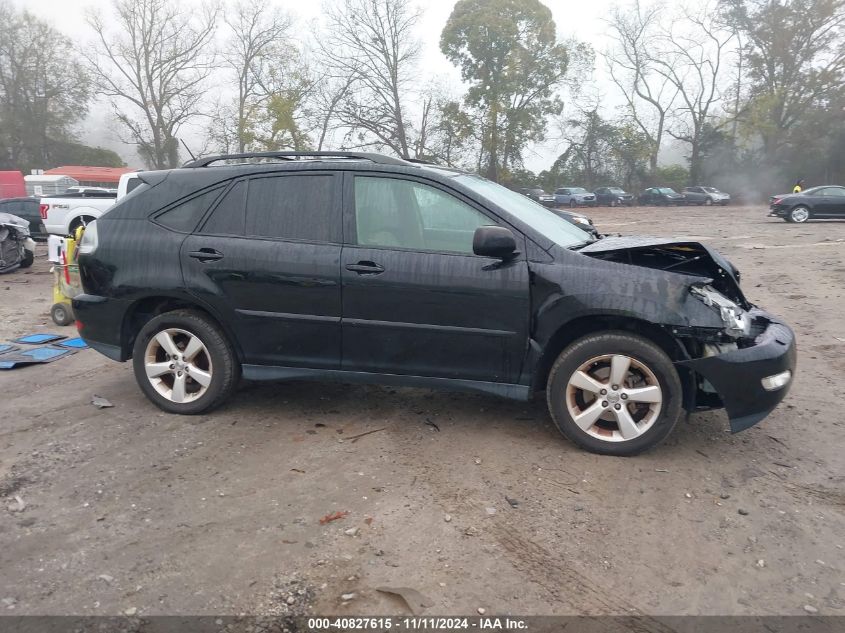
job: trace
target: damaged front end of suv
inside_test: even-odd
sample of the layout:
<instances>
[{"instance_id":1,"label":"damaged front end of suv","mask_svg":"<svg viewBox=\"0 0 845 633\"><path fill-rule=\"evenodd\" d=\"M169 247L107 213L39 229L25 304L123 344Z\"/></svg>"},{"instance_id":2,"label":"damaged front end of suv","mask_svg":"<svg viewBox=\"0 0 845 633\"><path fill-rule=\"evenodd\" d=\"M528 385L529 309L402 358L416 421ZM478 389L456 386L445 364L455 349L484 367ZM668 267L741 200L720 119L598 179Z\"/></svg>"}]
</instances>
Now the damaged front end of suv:
<instances>
[{"instance_id":1,"label":"damaged front end of suv","mask_svg":"<svg viewBox=\"0 0 845 633\"><path fill-rule=\"evenodd\" d=\"M578 252L591 258L593 265L582 267L577 287L561 290L569 299L569 309L600 313L613 313L636 318L661 327L677 346L674 362L686 383L684 404L688 411L725 407L733 433L744 430L764 419L785 396L791 384L796 362L795 338L790 328L777 317L751 304L740 289L740 272L717 252L698 242L638 237L607 237L582 247ZM608 267L594 270L597 262L604 262Z\"/></svg>"}]
</instances>

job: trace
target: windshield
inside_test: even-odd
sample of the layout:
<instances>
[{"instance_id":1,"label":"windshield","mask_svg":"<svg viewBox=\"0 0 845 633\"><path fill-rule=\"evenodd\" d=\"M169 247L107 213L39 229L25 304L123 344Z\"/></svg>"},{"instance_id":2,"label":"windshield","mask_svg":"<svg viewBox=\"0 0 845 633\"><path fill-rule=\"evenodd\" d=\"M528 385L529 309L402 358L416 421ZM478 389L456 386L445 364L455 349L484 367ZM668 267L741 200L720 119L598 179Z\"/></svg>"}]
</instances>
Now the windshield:
<instances>
[{"instance_id":1,"label":"windshield","mask_svg":"<svg viewBox=\"0 0 845 633\"><path fill-rule=\"evenodd\" d=\"M570 193L587 193L586 189L582 188L571 188L569 189Z\"/></svg>"},{"instance_id":2,"label":"windshield","mask_svg":"<svg viewBox=\"0 0 845 633\"><path fill-rule=\"evenodd\" d=\"M564 219L557 216L541 205L524 196L483 178L473 175L460 175L454 179L481 196L501 207L514 217L527 224L546 237L562 247L567 248L593 241L591 235Z\"/></svg>"},{"instance_id":3,"label":"windshield","mask_svg":"<svg viewBox=\"0 0 845 633\"><path fill-rule=\"evenodd\" d=\"M717 189L712 187L703 187L704 191L710 193L719 193L721 192Z\"/></svg>"},{"instance_id":4,"label":"windshield","mask_svg":"<svg viewBox=\"0 0 845 633\"><path fill-rule=\"evenodd\" d=\"M611 188L608 190L612 193L620 194L624 194L625 192L623 189L619 188Z\"/></svg>"},{"instance_id":5,"label":"windshield","mask_svg":"<svg viewBox=\"0 0 845 633\"><path fill-rule=\"evenodd\" d=\"M675 194L676 192L671 188L659 188L658 191L663 194Z\"/></svg>"}]
</instances>

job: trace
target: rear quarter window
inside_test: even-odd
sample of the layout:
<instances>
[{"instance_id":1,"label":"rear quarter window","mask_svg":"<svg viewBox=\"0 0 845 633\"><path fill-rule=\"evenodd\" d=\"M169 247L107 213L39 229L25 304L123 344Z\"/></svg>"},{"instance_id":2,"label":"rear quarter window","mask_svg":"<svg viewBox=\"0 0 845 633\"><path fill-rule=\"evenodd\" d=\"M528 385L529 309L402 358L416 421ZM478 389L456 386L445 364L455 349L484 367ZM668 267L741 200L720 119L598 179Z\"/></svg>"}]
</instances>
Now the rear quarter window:
<instances>
[{"instance_id":1,"label":"rear quarter window","mask_svg":"<svg viewBox=\"0 0 845 633\"><path fill-rule=\"evenodd\" d=\"M177 204L156 216L155 221L168 228L182 232L191 232L196 226L207 210L220 194L224 187L216 187L190 199Z\"/></svg>"}]
</instances>

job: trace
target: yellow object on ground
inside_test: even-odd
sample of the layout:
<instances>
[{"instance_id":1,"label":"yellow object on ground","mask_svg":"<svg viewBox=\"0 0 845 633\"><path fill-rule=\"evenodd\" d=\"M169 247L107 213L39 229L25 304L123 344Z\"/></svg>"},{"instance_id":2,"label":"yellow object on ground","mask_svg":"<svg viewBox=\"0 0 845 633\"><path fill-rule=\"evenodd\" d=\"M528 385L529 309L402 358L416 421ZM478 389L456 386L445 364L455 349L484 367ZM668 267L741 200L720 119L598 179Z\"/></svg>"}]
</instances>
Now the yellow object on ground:
<instances>
[{"instance_id":1,"label":"yellow object on ground","mask_svg":"<svg viewBox=\"0 0 845 633\"><path fill-rule=\"evenodd\" d=\"M51 317L56 324L62 326L71 324L74 320L71 301L74 297L82 292L81 282L77 262L77 245L81 239L85 227L79 227L73 236L64 238L63 246L61 254L61 262L52 266L55 277L53 289L53 304L51 308Z\"/></svg>"}]
</instances>

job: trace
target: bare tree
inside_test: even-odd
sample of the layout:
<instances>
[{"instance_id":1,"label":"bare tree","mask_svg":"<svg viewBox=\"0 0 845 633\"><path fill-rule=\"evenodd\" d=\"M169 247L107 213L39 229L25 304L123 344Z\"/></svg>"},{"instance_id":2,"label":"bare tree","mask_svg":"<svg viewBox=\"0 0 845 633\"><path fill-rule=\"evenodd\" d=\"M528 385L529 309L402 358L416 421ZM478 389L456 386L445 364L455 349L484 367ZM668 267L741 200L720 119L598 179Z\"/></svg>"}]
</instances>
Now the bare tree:
<instances>
[{"instance_id":1,"label":"bare tree","mask_svg":"<svg viewBox=\"0 0 845 633\"><path fill-rule=\"evenodd\" d=\"M736 32L725 28L718 20L718 13L714 4L701 5L695 10L683 9L678 19L670 20L659 36L661 52L653 51L651 55L651 63L656 72L675 88L679 97L678 120L668 133L678 140L690 145L690 181L697 184L701 171L701 146L706 124L713 115L715 107L723 98L722 83L725 62Z\"/></svg>"},{"instance_id":2,"label":"bare tree","mask_svg":"<svg viewBox=\"0 0 845 633\"><path fill-rule=\"evenodd\" d=\"M118 120L128 132L127 142L135 144L147 165L152 168L170 168L179 164L178 131L184 124L199 114L205 91L205 82L213 67L208 48L213 38L219 10L214 6L207 6L202 11L167 0L112 0L113 16L91 11L86 18L96 36L96 45L85 53L101 93L110 99Z\"/></svg>"},{"instance_id":3,"label":"bare tree","mask_svg":"<svg viewBox=\"0 0 845 633\"><path fill-rule=\"evenodd\" d=\"M259 110L265 105L271 91L269 87L273 77L273 69L284 64L285 52L285 43L289 40L292 21L289 15L277 8L270 8L268 0L239 0L225 16L225 22L231 34L222 56L225 63L236 76L238 90L234 111L234 126L235 150L243 153L255 136L254 125Z\"/></svg>"},{"instance_id":4,"label":"bare tree","mask_svg":"<svg viewBox=\"0 0 845 633\"><path fill-rule=\"evenodd\" d=\"M337 7L333 6L327 11L324 36L319 43L321 62L327 74L343 87L337 94L342 96L332 108L340 125L348 129L346 143L360 147L386 147L403 157L410 157L413 146L407 112L407 99L413 88L413 72L419 57L420 46L413 33L421 15L411 7L408 0L344 0Z\"/></svg>"},{"instance_id":5,"label":"bare tree","mask_svg":"<svg viewBox=\"0 0 845 633\"><path fill-rule=\"evenodd\" d=\"M629 117L645 136L651 146L649 165L652 172L656 170L669 115L678 92L677 88L664 74L656 72L654 60L660 58L659 48L660 38L660 20L664 7L656 4L645 9L638 0L627 10L615 7L608 22L614 45L604 56L611 77L626 100Z\"/></svg>"}]
</instances>

